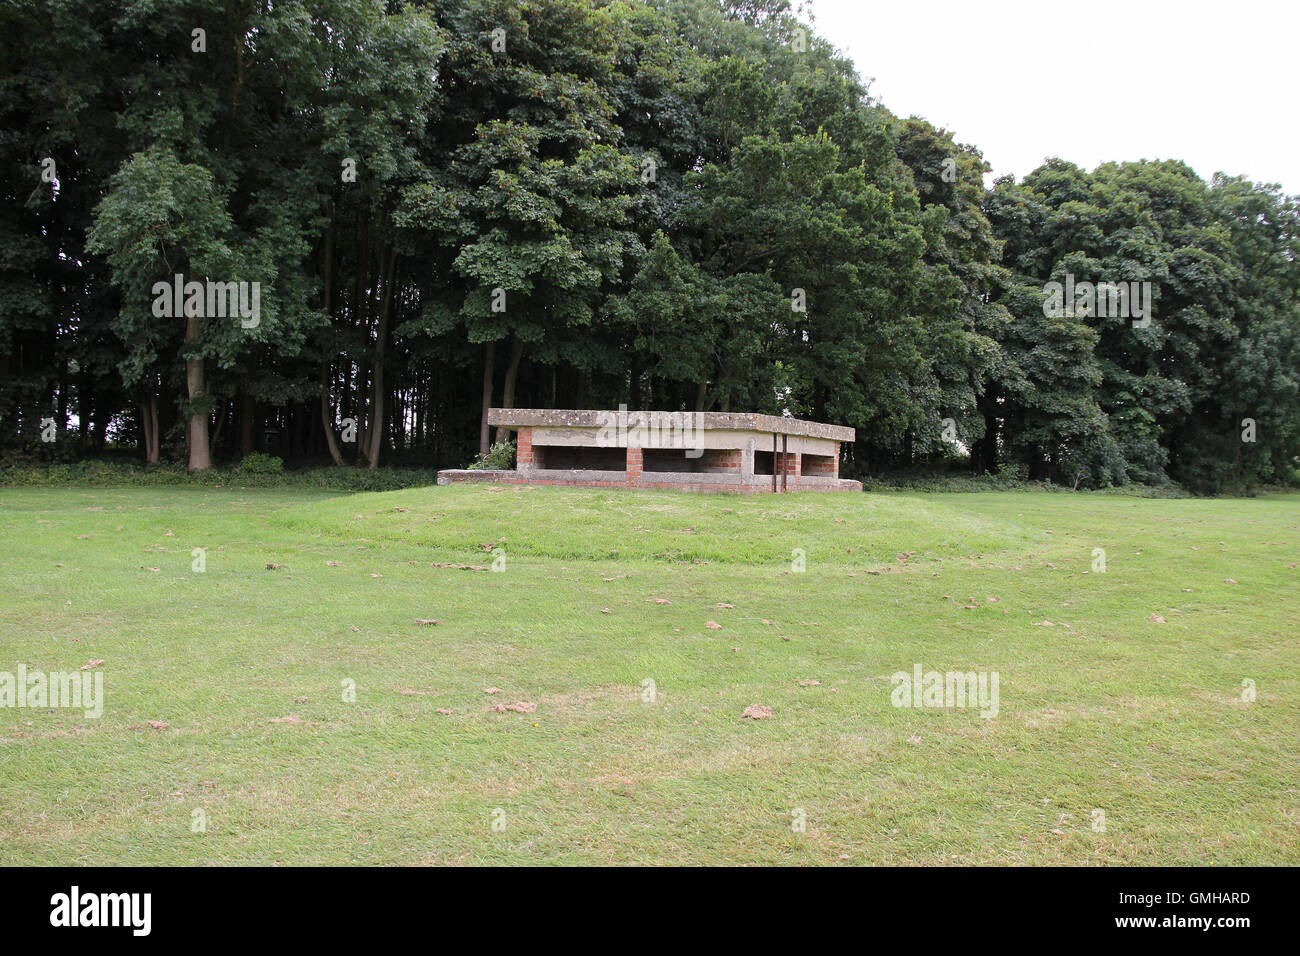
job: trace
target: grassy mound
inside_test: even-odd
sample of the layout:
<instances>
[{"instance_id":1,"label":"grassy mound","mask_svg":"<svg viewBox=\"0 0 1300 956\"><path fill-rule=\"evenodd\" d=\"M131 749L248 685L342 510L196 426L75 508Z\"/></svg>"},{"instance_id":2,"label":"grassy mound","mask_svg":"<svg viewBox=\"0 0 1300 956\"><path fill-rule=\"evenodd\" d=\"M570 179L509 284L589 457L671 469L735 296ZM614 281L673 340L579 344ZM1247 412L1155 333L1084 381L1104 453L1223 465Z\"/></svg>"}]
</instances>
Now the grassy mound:
<instances>
[{"instance_id":1,"label":"grassy mound","mask_svg":"<svg viewBox=\"0 0 1300 956\"><path fill-rule=\"evenodd\" d=\"M286 529L428 549L431 554L464 559L502 547L511 555L534 558L775 566L791 564L798 548L811 563L844 567L893 563L898 554L910 551L915 559L938 559L1025 546L1037 536L1015 518L993 518L964 506L959 496L898 496L806 493L775 496L692 495L678 492L572 489L532 486L452 486L348 497L315 503L281 513L275 520Z\"/></svg>"},{"instance_id":2,"label":"grassy mound","mask_svg":"<svg viewBox=\"0 0 1300 956\"><path fill-rule=\"evenodd\" d=\"M0 488L2 670L97 671L106 679L103 715L53 708L0 709L0 843L7 863L237 864L610 862L615 863L994 863L1295 864L1300 858L1294 771L1300 760L1300 682L1295 665L1300 608L1300 496L1212 501L1021 493L700 497L668 492L457 486L344 497L300 488ZM917 667L999 675L999 710L895 707L891 676ZM754 705L771 709L767 719L741 718Z\"/></svg>"}]
</instances>

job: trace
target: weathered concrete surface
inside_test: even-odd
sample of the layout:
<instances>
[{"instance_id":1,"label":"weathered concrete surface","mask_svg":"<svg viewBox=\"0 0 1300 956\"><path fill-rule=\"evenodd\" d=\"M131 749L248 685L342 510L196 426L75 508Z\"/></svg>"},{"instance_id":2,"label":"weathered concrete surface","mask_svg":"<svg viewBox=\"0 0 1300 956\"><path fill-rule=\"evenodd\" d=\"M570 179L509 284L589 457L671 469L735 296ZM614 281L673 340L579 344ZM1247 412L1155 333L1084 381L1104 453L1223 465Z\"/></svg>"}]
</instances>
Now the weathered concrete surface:
<instances>
[{"instance_id":1,"label":"weathered concrete surface","mask_svg":"<svg viewBox=\"0 0 1300 956\"><path fill-rule=\"evenodd\" d=\"M838 453L838 439L803 436L790 433L774 439L772 432L704 427L691 436L683 436L680 432L668 435L666 429L657 436L652 433L639 442L640 446L648 449L659 448L678 449L692 447L700 449L742 449L752 442L756 450L772 452L774 440L779 451L784 437L789 453L804 453L818 455L834 455ZM597 446L600 441L600 429L583 427L532 426L520 424L513 427L515 433L531 429L533 446ZM609 447L626 447L622 441L614 440Z\"/></svg>"},{"instance_id":2,"label":"weathered concrete surface","mask_svg":"<svg viewBox=\"0 0 1300 956\"><path fill-rule=\"evenodd\" d=\"M797 435L843 442L855 441L855 430L847 427L754 413L701 412L627 411L627 428L651 427L654 420L649 416L658 416L660 421L669 421L671 416L691 416L691 427L707 431L724 430ZM488 424L514 431L521 427L598 429L618 426L618 413L608 410L535 409L507 409L491 408L488 414Z\"/></svg>"},{"instance_id":3,"label":"weathered concrete surface","mask_svg":"<svg viewBox=\"0 0 1300 956\"><path fill-rule=\"evenodd\" d=\"M468 482L650 488L747 493L804 490L833 491L861 491L860 482L839 479L839 445L856 437L852 428L753 413L635 412L621 410L527 409L489 409L488 423L516 433L516 470L446 470L438 472L438 483Z\"/></svg>"}]
</instances>

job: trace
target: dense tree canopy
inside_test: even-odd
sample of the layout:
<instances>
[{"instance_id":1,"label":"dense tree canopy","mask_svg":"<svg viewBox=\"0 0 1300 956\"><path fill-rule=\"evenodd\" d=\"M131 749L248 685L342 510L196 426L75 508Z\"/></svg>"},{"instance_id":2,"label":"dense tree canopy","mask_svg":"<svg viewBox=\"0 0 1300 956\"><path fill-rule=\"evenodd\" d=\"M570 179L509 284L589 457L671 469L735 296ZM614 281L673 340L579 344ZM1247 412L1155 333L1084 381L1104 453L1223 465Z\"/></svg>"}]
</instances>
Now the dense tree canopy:
<instances>
[{"instance_id":1,"label":"dense tree canopy","mask_svg":"<svg viewBox=\"0 0 1300 956\"><path fill-rule=\"evenodd\" d=\"M488 405L750 410L833 421L859 430L843 466L846 475L967 460L975 472L1009 469L1082 487L1173 480L1206 492L1300 479L1300 204L1277 188L1219 174L1209 184L1180 162L1118 162L1088 172L1058 159L987 189L981 153L920 119L899 119L872 97L856 69L781 0L8 0L0 19L0 454L72 457L120 449L201 468L255 451L373 468L382 463L461 465L488 444ZM212 313L213 285L257 289L257 315ZM175 277L206 286L205 309L156 292ZM1052 305L1052 282L1085 294Z\"/></svg>"}]
</instances>

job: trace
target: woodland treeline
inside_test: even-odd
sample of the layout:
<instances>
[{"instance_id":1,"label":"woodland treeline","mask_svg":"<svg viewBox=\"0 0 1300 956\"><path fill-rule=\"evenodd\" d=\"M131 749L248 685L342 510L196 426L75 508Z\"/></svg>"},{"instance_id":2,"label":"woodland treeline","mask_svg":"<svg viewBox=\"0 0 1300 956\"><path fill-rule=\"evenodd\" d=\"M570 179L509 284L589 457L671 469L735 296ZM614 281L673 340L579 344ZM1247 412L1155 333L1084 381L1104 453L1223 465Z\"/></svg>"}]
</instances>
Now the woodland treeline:
<instances>
[{"instance_id":1,"label":"woodland treeline","mask_svg":"<svg viewBox=\"0 0 1300 956\"><path fill-rule=\"evenodd\" d=\"M1300 207L1277 187L1219 174L1207 184L1182 162L1116 162L1088 172L1060 159L986 189L982 153L924 121L893 116L834 44L780 0L442 0L402 3L368 0L6 0L0 21L0 456L68 459L123 452L205 468L255 451L351 466L464 464L488 443L485 406L751 410L851 425L859 431L842 473L877 474L966 457L976 473L1002 469L1085 487L1172 480L1205 492L1296 480L1300 433ZM156 315L154 284L174 278L259 284L259 319ZM1149 281L1155 305L1149 324L1086 307L1047 317L1044 285Z\"/></svg>"}]
</instances>

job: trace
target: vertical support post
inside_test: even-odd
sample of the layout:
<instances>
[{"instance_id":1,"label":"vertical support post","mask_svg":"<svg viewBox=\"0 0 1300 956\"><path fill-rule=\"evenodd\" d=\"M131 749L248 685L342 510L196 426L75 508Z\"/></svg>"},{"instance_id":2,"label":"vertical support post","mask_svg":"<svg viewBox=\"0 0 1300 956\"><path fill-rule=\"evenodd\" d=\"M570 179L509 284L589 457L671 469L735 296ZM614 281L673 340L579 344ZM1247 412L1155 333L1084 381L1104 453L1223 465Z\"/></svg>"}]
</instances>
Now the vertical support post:
<instances>
[{"instance_id":1,"label":"vertical support post","mask_svg":"<svg viewBox=\"0 0 1300 956\"><path fill-rule=\"evenodd\" d=\"M777 459L778 455L777 444L777 432L772 434L773 441L772 460L772 492L775 493L778 491L777 483L778 479L777 476L778 468Z\"/></svg>"},{"instance_id":2,"label":"vertical support post","mask_svg":"<svg viewBox=\"0 0 1300 956\"><path fill-rule=\"evenodd\" d=\"M741 458L740 469L743 482L749 484L754 475L755 441L753 437L746 439L746 445L741 451Z\"/></svg>"},{"instance_id":3,"label":"vertical support post","mask_svg":"<svg viewBox=\"0 0 1300 956\"><path fill-rule=\"evenodd\" d=\"M782 492L786 492L788 479L787 472L788 450L788 435L782 435L782 478L781 480Z\"/></svg>"}]
</instances>

